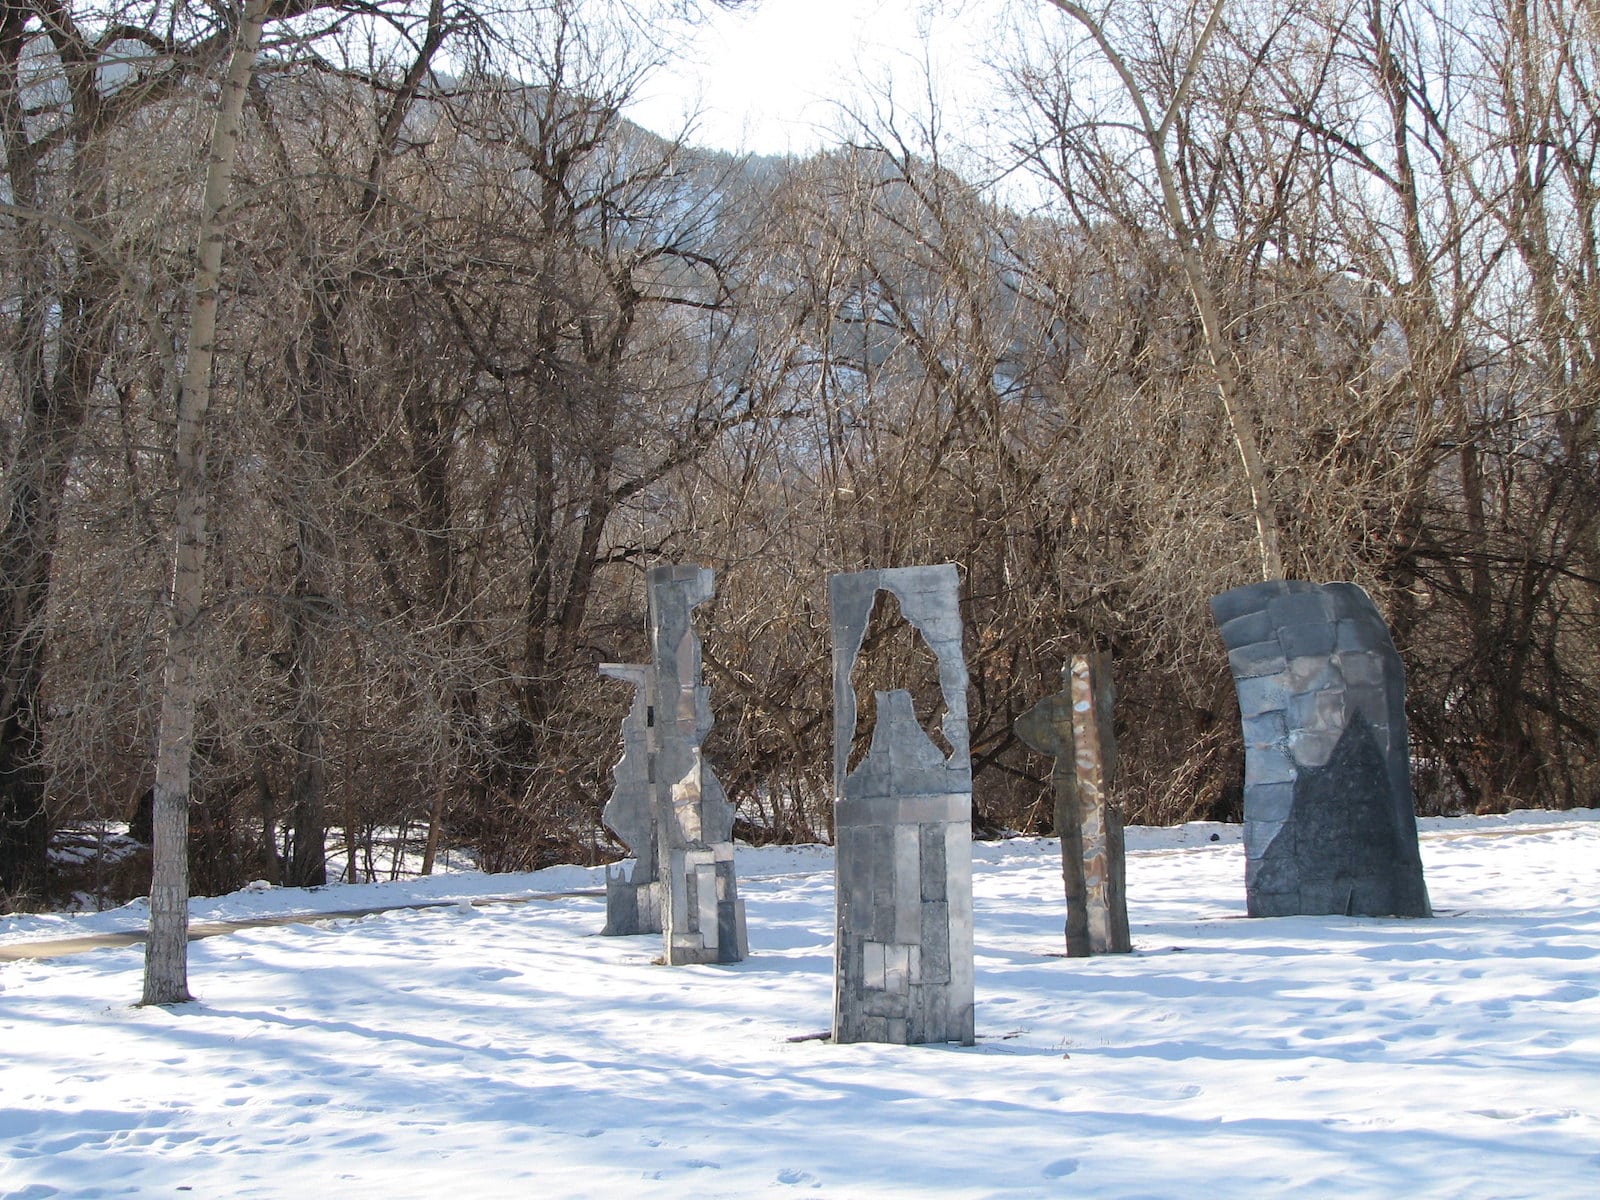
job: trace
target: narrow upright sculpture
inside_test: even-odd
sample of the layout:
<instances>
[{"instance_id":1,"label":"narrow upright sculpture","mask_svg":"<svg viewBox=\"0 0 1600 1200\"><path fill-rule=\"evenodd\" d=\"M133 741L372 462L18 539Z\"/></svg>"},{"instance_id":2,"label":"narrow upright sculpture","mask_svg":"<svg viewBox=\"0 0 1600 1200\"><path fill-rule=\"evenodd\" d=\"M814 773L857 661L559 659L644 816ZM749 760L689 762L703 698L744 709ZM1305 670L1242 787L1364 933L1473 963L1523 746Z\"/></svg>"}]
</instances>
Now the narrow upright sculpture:
<instances>
[{"instance_id":1,"label":"narrow upright sculpture","mask_svg":"<svg viewBox=\"0 0 1600 1200\"><path fill-rule=\"evenodd\" d=\"M623 755L613 769L614 793L602 812L603 823L621 838L631 852L635 861L630 874L621 865L607 870L607 917L604 935L619 936L661 932L661 890L657 853L658 835L654 779L654 673L648 665L602 663L599 668L601 674L631 683L634 689L633 703L622 725Z\"/></svg>"},{"instance_id":2,"label":"narrow upright sculpture","mask_svg":"<svg viewBox=\"0 0 1600 1200\"><path fill-rule=\"evenodd\" d=\"M716 777L702 759L701 746L712 725L708 688L702 684L701 644L692 627L692 610L714 594L714 573L708 568L659 566L648 571L655 705L656 754L654 758L658 859L662 873L661 924L668 964L735 962L747 956L747 939L743 905L737 894L732 835L734 811Z\"/></svg>"},{"instance_id":3,"label":"narrow upright sculpture","mask_svg":"<svg viewBox=\"0 0 1600 1200\"><path fill-rule=\"evenodd\" d=\"M1117 750L1113 727L1113 691L1109 657L1103 655L1074 655L1069 669L1073 716L1075 778L1084 860L1085 889L1090 940L1094 953L1125 953L1132 950L1126 905L1124 830L1121 813L1110 793L1116 770Z\"/></svg>"},{"instance_id":4,"label":"narrow upright sculpture","mask_svg":"<svg viewBox=\"0 0 1600 1200\"><path fill-rule=\"evenodd\" d=\"M829 581L834 648L834 764L836 880L836 949L834 1041L907 1044L975 1041L971 869L971 775L966 695L968 678L962 653L957 568L947 564L835 575ZM941 729L950 750L948 757L919 725L910 694L903 690L876 693L876 721L867 755L853 773L847 769L858 712L852 674L879 591L888 590L936 656L945 709Z\"/></svg>"},{"instance_id":5,"label":"narrow upright sculpture","mask_svg":"<svg viewBox=\"0 0 1600 1200\"><path fill-rule=\"evenodd\" d=\"M1355 584L1270 581L1235 588L1209 602L1226 644L1240 706L1246 749L1244 801L1247 905L1251 917L1330 914L1415 917L1431 915L1420 859L1409 772L1404 669L1380 614L1368 595Z\"/></svg>"},{"instance_id":6,"label":"narrow upright sculpture","mask_svg":"<svg viewBox=\"0 0 1600 1200\"><path fill-rule=\"evenodd\" d=\"M1104 655L1077 655L1064 670L1064 691L1043 699L1014 723L1015 732L1031 748L1054 757L1052 773L1056 830L1061 842L1063 877L1067 909L1065 950L1072 958L1097 953L1123 953L1131 950L1125 895L1125 853L1121 815L1109 796L1117 752L1111 722L1112 691L1109 663Z\"/></svg>"}]
</instances>

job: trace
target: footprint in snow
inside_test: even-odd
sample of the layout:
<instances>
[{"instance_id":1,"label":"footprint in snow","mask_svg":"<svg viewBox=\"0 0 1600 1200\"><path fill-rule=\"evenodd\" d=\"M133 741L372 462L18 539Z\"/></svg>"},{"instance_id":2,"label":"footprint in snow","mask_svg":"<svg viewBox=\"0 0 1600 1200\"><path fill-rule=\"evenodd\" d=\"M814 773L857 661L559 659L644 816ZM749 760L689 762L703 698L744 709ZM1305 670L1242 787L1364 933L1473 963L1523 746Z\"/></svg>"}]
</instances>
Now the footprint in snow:
<instances>
[{"instance_id":1,"label":"footprint in snow","mask_svg":"<svg viewBox=\"0 0 1600 1200\"><path fill-rule=\"evenodd\" d=\"M1551 1002L1566 1003L1574 1003L1593 999L1600 994L1596 989L1576 984L1573 984L1556 989L1543 998Z\"/></svg>"},{"instance_id":2,"label":"footprint in snow","mask_svg":"<svg viewBox=\"0 0 1600 1200\"><path fill-rule=\"evenodd\" d=\"M1079 1169L1079 1160L1072 1158L1062 1158L1054 1161L1045 1166L1041 1173L1046 1179L1057 1179L1072 1175Z\"/></svg>"},{"instance_id":3,"label":"footprint in snow","mask_svg":"<svg viewBox=\"0 0 1600 1200\"><path fill-rule=\"evenodd\" d=\"M809 1172L795 1168L784 1168L777 1173L776 1180L779 1184L794 1185L811 1184L815 1186L820 1186Z\"/></svg>"}]
</instances>

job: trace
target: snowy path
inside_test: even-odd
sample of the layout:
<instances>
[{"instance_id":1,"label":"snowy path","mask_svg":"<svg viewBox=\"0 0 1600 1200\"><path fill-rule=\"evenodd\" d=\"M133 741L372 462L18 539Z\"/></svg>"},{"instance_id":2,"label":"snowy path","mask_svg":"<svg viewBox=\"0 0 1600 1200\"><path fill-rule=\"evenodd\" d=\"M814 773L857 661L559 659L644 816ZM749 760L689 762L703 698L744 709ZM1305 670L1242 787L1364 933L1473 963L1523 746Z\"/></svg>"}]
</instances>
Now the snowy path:
<instances>
[{"instance_id":1,"label":"snowy path","mask_svg":"<svg viewBox=\"0 0 1600 1200\"><path fill-rule=\"evenodd\" d=\"M191 942L255 929L339 919L357 919L404 909L420 909L467 905L471 907L588 897L604 900L605 889L587 889L580 891L510 896L496 896L448 901L426 901L289 913L190 923L187 939ZM147 940L147 928L133 930L93 933L52 940L22 940L0 944L0 962L57 958L104 949L141 945Z\"/></svg>"},{"instance_id":2,"label":"snowy path","mask_svg":"<svg viewBox=\"0 0 1600 1200\"><path fill-rule=\"evenodd\" d=\"M1439 920L1243 919L1242 858L1232 830L1130 831L1129 888L1136 954L1090 960L1060 959L1059 863L1051 841L975 846L979 1045L904 1049L788 1040L826 1028L830 1015L832 888L825 848L740 851L753 957L735 967L652 967L657 940L599 938L600 906L590 897L534 905L448 906L239 932L191 947L196 1003L171 1011L137 1009L139 948L0 966L0 1197L175 1195L277 1197L316 1187L347 1197L751 1196L1347 1196L1578 1197L1600 1192L1600 811L1424 823L1424 861ZM566 868L520 877L460 876L378 888L393 903L592 888L599 873ZM367 888L196 901L202 919L372 904ZM0 920L0 944L127 927L138 910L83 917Z\"/></svg>"}]
</instances>

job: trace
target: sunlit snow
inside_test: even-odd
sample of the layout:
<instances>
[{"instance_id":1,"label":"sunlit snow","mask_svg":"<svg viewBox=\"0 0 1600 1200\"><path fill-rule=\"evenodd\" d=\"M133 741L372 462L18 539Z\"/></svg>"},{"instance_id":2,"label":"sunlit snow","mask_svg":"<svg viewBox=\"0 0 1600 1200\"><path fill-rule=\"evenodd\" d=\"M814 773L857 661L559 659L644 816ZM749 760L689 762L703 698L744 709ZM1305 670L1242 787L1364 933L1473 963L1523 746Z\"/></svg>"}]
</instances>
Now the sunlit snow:
<instances>
[{"instance_id":1,"label":"sunlit snow","mask_svg":"<svg viewBox=\"0 0 1600 1200\"><path fill-rule=\"evenodd\" d=\"M657 938L602 939L601 872L568 867L522 876L465 875L309 892L274 889L194 902L197 921L428 902L433 906L236 932L192 944L191 979L199 1001L170 1010L137 1008L142 952L135 946L0 964L0 1196L413 1197L876 1197L1589 1196L1600 1184L1600 811L1422 822L1434 920L1245 919L1237 827L1130 830L1128 872L1134 955L1065 960L1057 845L1033 839L975 846L978 1043L975 1047L836 1046L813 1038L830 1024L832 880L827 848L739 850L753 955L737 966L659 967ZM0 919L0 947L138 926L141 907L94 915Z\"/></svg>"}]
</instances>

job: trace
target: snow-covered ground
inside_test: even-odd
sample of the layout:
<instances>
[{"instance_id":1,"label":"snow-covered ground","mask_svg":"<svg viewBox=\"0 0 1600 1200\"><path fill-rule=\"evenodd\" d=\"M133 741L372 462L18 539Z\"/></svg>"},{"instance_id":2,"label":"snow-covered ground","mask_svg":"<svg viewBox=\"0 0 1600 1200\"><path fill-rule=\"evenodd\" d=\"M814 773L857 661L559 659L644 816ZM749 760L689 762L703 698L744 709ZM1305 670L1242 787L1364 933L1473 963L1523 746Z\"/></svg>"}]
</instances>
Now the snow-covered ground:
<instances>
[{"instance_id":1,"label":"snow-covered ground","mask_svg":"<svg viewBox=\"0 0 1600 1200\"><path fill-rule=\"evenodd\" d=\"M826 1030L831 1017L832 853L820 847L739 851L753 954L737 966L661 968L658 938L600 938L604 902L590 894L474 906L470 901L596 889L601 872L569 867L520 876L457 875L308 892L266 889L193 904L197 921L423 902L442 906L238 932L193 944L190 976L199 1001L170 1010L136 1008L143 952L134 947L0 965L0 1196L368 1197L741 1197L750 1195L1204 1197L1320 1196L1581 1197L1600 1195L1600 811L1424 821L1423 852L1436 920L1243 919L1242 855L1235 826L1130 831L1128 873L1134 955L1062 959L1058 847L1036 839L974 846L979 1044L905 1048L790 1040ZM0 919L0 945L138 928L145 912L136 904L109 913Z\"/></svg>"}]
</instances>

